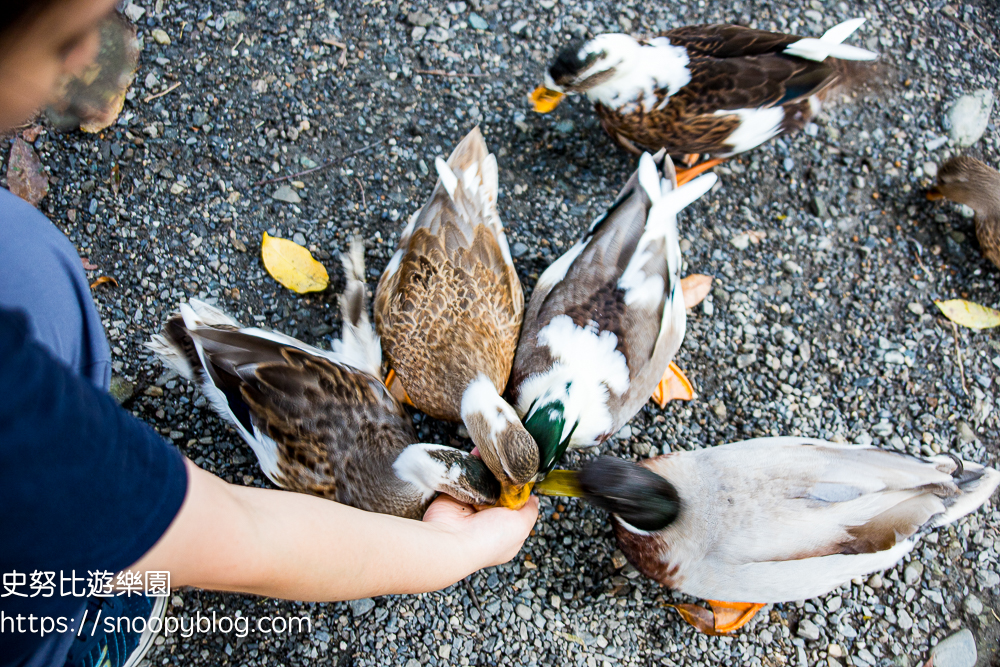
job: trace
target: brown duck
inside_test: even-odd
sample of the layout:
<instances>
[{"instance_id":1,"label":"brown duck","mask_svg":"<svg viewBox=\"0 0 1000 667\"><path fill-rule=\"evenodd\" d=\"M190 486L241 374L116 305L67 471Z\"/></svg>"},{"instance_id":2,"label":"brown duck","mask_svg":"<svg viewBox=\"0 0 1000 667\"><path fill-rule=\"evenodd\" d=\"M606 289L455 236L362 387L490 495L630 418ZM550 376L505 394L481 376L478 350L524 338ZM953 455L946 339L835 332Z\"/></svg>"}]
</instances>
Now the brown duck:
<instances>
[{"instance_id":1,"label":"brown duck","mask_svg":"<svg viewBox=\"0 0 1000 667\"><path fill-rule=\"evenodd\" d=\"M538 466L538 448L511 408L501 397L508 380L524 312L524 298L497 210L498 180L495 160L477 127L460 142L446 162L440 158L435 161L439 178L426 204L413 214L401 235L399 246L379 281L375 299L375 322L391 372L386 382L395 390L399 384L412 405L436 419L464 422L484 462L501 483L501 505L516 508L526 503Z\"/></svg>"},{"instance_id":2,"label":"brown duck","mask_svg":"<svg viewBox=\"0 0 1000 667\"><path fill-rule=\"evenodd\" d=\"M419 519L437 491L475 505L489 505L497 500L500 488L481 460L452 447L418 443L409 414L381 383L381 351L367 314L362 246L356 242L344 262L349 282L341 301L344 331L342 339L335 342L333 351L321 350L279 333L255 328L242 328L238 322L213 306L194 299L180 305L180 313L167 321L162 332L148 344L165 362L200 387L216 411L234 427L254 451L265 474L279 487L322 497L371 511Z\"/></svg>"},{"instance_id":3,"label":"brown duck","mask_svg":"<svg viewBox=\"0 0 1000 667\"><path fill-rule=\"evenodd\" d=\"M847 80L852 61L876 59L876 53L840 43L865 22L859 18L840 23L818 39L751 29L729 24L687 26L670 30L653 39L640 40L624 34L605 34L566 47L550 66L543 83L530 96L537 112L550 112L566 94L585 94L592 102L605 130L618 144L632 152L667 150L670 155L687 155L690 164L700 153L724 158L747 151L780 134L802 128L815 114L830 91ZM700 164L696 172L678 175L681 184L719 161Z\"/></svg>"},{"instance_id":4,"label":"brown duck","mask_svg":"<svg viewBox=\"0 0 1000 667\"><path fill-rule=\"evenodd\" d=\"M949 160L939 169L937 185L928 192L928 199L934 200L945 198L967 205L975 211L975 223L976 233L983 255L1000 269L1000 173L977 159L966 156L958 156Z\"/></svg>"}]
</instances>

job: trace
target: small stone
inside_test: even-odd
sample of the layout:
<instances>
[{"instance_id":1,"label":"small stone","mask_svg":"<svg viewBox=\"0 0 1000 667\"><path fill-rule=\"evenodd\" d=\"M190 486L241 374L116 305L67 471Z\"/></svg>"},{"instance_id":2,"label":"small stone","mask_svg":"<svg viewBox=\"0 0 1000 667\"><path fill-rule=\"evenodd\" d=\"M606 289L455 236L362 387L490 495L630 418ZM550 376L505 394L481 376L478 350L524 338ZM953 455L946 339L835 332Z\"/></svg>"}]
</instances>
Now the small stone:
<instances>
[{"instance_id":1,"label":"small stone","mask_svg":"<svg viewBox=\"0 0 1000 667\"><path fill-rule=\"evenodd\" d=\"M145 9L130 2L123 10L127 18L134 23L139 21L139 20L145 13Z\"/></svg>"},{"instance_id":2,"label":"small stone","mask_svg":"<svg viewBox=\"0 0 1000 667\"><path fill-rule=\"evenodd\" d=\"M179 182L176 182L171 185L170 189L170 193L175 195L183 193L187 189L185 185Z\"/></svg>"},{"instance_id":3,"label":"small stone","mask_svg":"<svg viewBox=\"0 0 1000 667\"><path fill-rule=\"evenodd\" d=\"M566 135L570 134L573 130L575 125L571 119L565 119L555 124L555 129L561 134Z\"/></svg>"},{"instance_id":4,"label":"small stone","mask_svg":"<svg viewBox=\"0 0 1000 667\"><path fill-rule=\"evenodd\" d=\"M974 667L978 659L977 647L972 632L966 628L948 637L937 644L931 651L931 659L934 667Z\"/></svg>"},{"instance_id":5,"label":"small stone","mask_svg":"<svg viewBox=\"0 0 1000 667\"><path fill-rule=\"evenodd\" d=\"M648 442L637 440L631 443L631 450L636 456L643 457L648 457L651 450L651 446Z\"/></svg>"},{"instance_id":6,"label":"small stone","mask_svg":"<svg viewBox=\"0 0 1000 667\"><path fill-rule=\"evenodd\" d=\"M450 657L451 651L451 644L441 644L438 649L438 656L446 661Z\"/></svg>"},{"instance_id":7,"label":"small stone","mask_svg":"<svg viewBox=\"0 0 1000 667\"><path fill-rule=\"evenodd\" d=\"M144 85L146 89L151 90L156 88L159 84L159 79L154 73L149 72L144 79Z\"/></svg>"},{"instance_id":8,"label":"small stone","mask_svg":"<svg viewBox=\"0 0 1000 667\"><path fill-rule=\"evenodd\" d=\"M721 401L717 401L712 407L714 414L720 419L725 420L727 417L727 409L726 405Z\"/></svg>"},{"instance_id":9,"label":"small stone","mask_svg":"<svg viewBox=\"0 0 1000 667\"><path fill-rule=\"evenodd\" d=\"M797 631L798 636L810 641L815 641L819 639L820 631L818 627L811 621L807 619L802 619L799 623Z\"/></svg>"},{"instance_id":10,"label":"small stone","mask_svg":"<svg viewBox=\"0 0 1000 667\"><path fill-rule=\"evenodd\" d=\"M904 583L910 587L920 581L923 573L924 567L922 563L918 561L914 561L907 565L904 571Z\"/></svg>"},{"instance_id":11,"label":"small stone","mask_svg":"<svg viewBox=\"0 0 1000 667\"><path fill-rule=\"evenodd\" d=\"M920 303L912 302L907 307L910 311L916 315L923 315L925 311L924 307Z\"/></svg>"},{"instance_id":12,"label":"small stone","mask_svg":"<svg viewBox=\"0 0 1000 667\"><path fill-rule=\"evenodd\" d=\"M822 397L817 395L813 395L808 398L807 404L810 409L814 409L818 407L823 401Z\"/></svg>"},{"instance_id":13,"label":"small stone","mask_svg":"<svg viewBox=\"0 0 1000 667\"><path fill-rule=\"evenodd\" d=\"M872 431L879 437L887 437L892 434L893 430L893 426L890 422L882 421L872 427Z\"/></svg>"},{"instance_id":14,"label":"small stone","mask_svg":"<svg viewBox=\"0 0 1000 667\"><path fill-rule=\"evenodd\" d=\"M433 26L428 29L424 39L427 40L440 43L446 42L450 38L450 34L448 30L439 26Z\"/></svg>"},{"instance_id":15,"label":"small stone","mask_svg":"<svg viewBox=\"0 0 1000 667\"><path fill-rule=\"evenodd\" d=\"M468 21L471 27L477 30L484 30L488 29L488 22L484 18L473 12L470 15Z\"/></svg>"},{"instance_id":16,"label":"small stone","mask_svg":"<svg viewBox=\"0 0 1000 667\"><path fill-rule=\"evenodd\" d=\"M748 233L744 232L733 236L730 240L730 243L735 247L740 250L744 250L748 247L750 242L750 238Z\"/></svg>"},{"instance_id":17,"label":"small stone","mask_svg":"<svg viewBox=\"0 0 1000 667\"><path fill-rule=\"evenodd\" d=\"M432 24L434 20L434 17L428 13L416 11L417 12L410 12L407 16L407 21L412 25L426 28Z\"/></svg>"},{"instance_id":18,"label":"small stone","mask_svg":"<svg viewBox=\"0 0 1000 667\"><path fill-rule=\"evenodd\" d=\"M906 360L905 355L898 351L893 350L886 353L884 359L886 363L891 364L900 365L904 365Z\"/></svg>"},{"instance_id":19,"label":"small stone","mask_svg":"<svg viewBox=\"0 0 1000 667\"><path fill-rule=\"evenodd\" d=\"M977 616L983 612L984 606L977 596L970 594L963 600L963 608L969 615Z\"/></svg>"},{"instance_id":20,"label":"small stone","mask_svg":"<svg viewBox=\"0 0 1000 667\"><path fill-rule=\"evenodd\" d=\"M964 444L976 441L978 438L975 432L967 422L963 421L959 421L957 429L960 442Z\"/></svg>"},{"instance_id":21,"label":"small stone","mask_svg":"<svg viewBox=\"0 0 1000 667\"><path fill-rule=\"evenodd\" d=\"M532 610L527 606L520 603L515 606L515 612L517 616L526 621L531 620L532 616Z\"/></svg>"},{"instance_id":22,"label":"small stone","mask_svg":"<svg viewBox=\"0 0 1000 667\"><path fill-rule=\"evenodd\" d=\"M510 33L518 36L522 36L526 33L529 24L526 20L522 19L514 23L509 29Z\"/></svg>"},{"instance_id":23,"label":"small stone","mask_svg":"<svg viewBox=\"0 0 1000 667\"><path fill-rule=\"evenodd\" d=\"M162 388L158 386L150 386L145 389L144 394L147 396L155 397L159 397L163 396L164 392Z\"/></svg>"},{"instance_id":24,"label":"small stone","mask_svg":"<svg viewBox=\"0 0 1000 667\"><path fill-rule=\"evenodd\" d=\"M737 356L737 367L740 369L744 369L755 363L756 363L757 359L755 353L750 353Z\"/></svg>"},{"instance_id":25,"label":"small stone","mask_svg":"<svg viewBox=\"0 0 1000 667\"><path fill-rule=\"evenodd\" d=\"M115 375L111 379L108 391L114 398L120 404L132 397L135 387L133 383L119 376Z\"/></svg>"},{"instance_id":26,"label":"small stone","mask_svg":"<svg viewBox=\"0 0 1000 667\"><path fill-rule=\"evenodd\" d=\"M617 569L621 569L628 563L627 559L621 551L616 549L612 555L612 565Z\"/></svg>"},{"instance_id":27,"label":"small stone","mask_svg":"<svg viewBox=\"0 0 1000 667\"><path fill-rule=\"evenodd\" d=\"M898 615L897 624L902 630L907 631L913 627L914 623L911 617L905 610L901 610Z\"/></svg>"},{"instance_id":28,"label":"small stone","mask_svg":"<svg viewBox=\"0 0 1000 667\"><path fill-rule=\"evenodd\" d=\"M614 437L618 440L628 440L632 435L632 428L627 424L620 428L616 433Z\"/></svg>"},{"instance_id":29,"label":"small stone","mask_svg":"<svg viewBox=\"0 0 1000 667\"><path fill-rule=\"evenodd\" d=\"M460 1L448 3L446 6L447 11L453 15L458 15L466 11L467 7L466 1L458 0Z\"/></svg>"},{"instance_id":30,"label":"small stone","mask_svg":"<svg viewBox=\"0 0 1000 667\"><path fill-rule=\"evenodd\" d=\"M421 41L425 36L427 32L427 28L419 26L417 26L412 29L411 34L411 40L415 42Z\"/></svg>"},{"instance_id":31,"label":"small stone","mask_svg":"<svg viewBox=\"0 0 1000 667\"><path fill-rule=\"evenodd\" d=\"M881 576L877 573L868 578L867 585L873 589L876 590L880 589L883 585L883 581Z\"/></svg>"},{"instance_id":32,"label":"small stone","mask_svg":"<svg viewBox=\"0 0 1000 667\"><path fill-rule=\"evenodd\" d=\"M971 94L960 97L951 108L948 114L948 119L951 126L950 134L952 139L962 146L970 146L978 141L986 131L994 102L994 95L990 90L980 89Z\"/></svg>"},{"instance_id":33,"label":"small stone","mask_svg":"<svg viewBox=\"0 0 1000 667\"><path fill-rule=\"evenodd\" d=\"M799 274L803 273L802 267L795 262L791 260L787 260L783 262L783 267L786 272L795 274Z\"/></svg>"},{"instance_id":34,"label":"small stone","mask_svg":"<svg viewBox=\"0 0 1000 667\"><path fill-rule=\"evenodd\" d=\"M528 246L521 242L515 242L511 249L512 256L515 258L520 258L528 252Z\"/></svg>"},{"instance_id":35,"label":"small stone","mask_svg":"<svg viewBox=\"0 0 1000 667\"><path fill-rule=\"evenodd\" d=\"M290 185L281 185L272 195L273 199L284 202L293 204L297 204L301 202L301 198Z\"/></svg>"},{"instance_id":36,"label":"small stone","mask_svg":"<svg viewBox=\"0 0 1000 667\"><path fill-rule=\"evenodd\" d=\"M838 644L830 644L827 648L827 652L829 656L836 658L842 657L844 655L843 650Z\"/></svg>"},{"instance_id":37,"label":"small stone","mask_svg":"<svg viewBox=\"0 0 1000 667\"><path fill-rule=\"evenodd\" d=\"M829 613L835 612L841 608L843 600L840 596L836 596L828 600L826 604L826 608Z\"/></svg>"},{"instance_id":38,"label":"small stone","mask_svg":"<svg viewBox=\"0 0 1000 667\"><path fill-rule=\"evenodd\" d=\"M375 602L369 598L364 598L366 599L352 600L347 603L350 607L353 615L356 618L362 617L371 612L375 606Z\"/></svg>"},{"instance_id":39,"label":"small stone","mask_svg":"<svg viewBox=\"0 0 1000 667\"><path fill-rule=\"evenodd\" d=\"M922 168L923 172L927 177L932 179L936 178L938 171L938 167L937 163L931 161L923 162Z\"/></svg>"},{"instance_id":40,"label":"small stone","mask_svg":"<svg viewBox=\"0 0 1000 667\"><path fill-rule=\"evenodd\" d=\"M163 30L158 28L151 31L151 35L155 42L161 45L168 45L172 42L168 34Z\"/></svg>"}]
</instances>

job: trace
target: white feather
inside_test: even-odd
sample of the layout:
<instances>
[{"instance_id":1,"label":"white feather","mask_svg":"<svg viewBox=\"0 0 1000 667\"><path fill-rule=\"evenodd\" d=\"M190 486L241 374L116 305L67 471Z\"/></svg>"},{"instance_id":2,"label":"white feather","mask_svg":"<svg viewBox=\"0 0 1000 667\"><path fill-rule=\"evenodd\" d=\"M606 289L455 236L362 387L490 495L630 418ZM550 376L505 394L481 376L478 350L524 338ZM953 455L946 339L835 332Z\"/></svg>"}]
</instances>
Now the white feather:
<instances>
[{"instance_id":1,"label":"white feather","mask_svg":"<svg viewBox=\"0 0 1000 667\"><path fill-rule=\"evenodd\" d=\"M814 61L821 62L827 58L832 57L844 60L866 61L878 59L878 54L861 48L843 44L842 43L866 21L862 18L856 18L841 23L830 29L820 38L804 38L789 45L783 50L786 54Z\"/></svg>"},{"instance_id":2,"label":"white feather","mask_svg":"<svg viewBox=\"0 0 1000 667\"><path fill-rule=\"evenodd\" d=\"M458 482L462 472L461 466L455 463L449 466L440 460L428 455L427 451L438 450L449 450L454 453L454 448L428 443L418 443L409 446L402 451L393 464L393 470L398 478L417 487L422 494L422 500L426 501L439 490L454 485Z\"/></svg>"},{"instance_id":3,"label":"white feather","mask_svg":"<svg viewBox=\"0 0 1000 667\"><path fill-rule=\"evenodd\" d=\"M602 52L606 54L577 77L582 80L593 74L613 68L615 73L607 80L587 90L586 94L591 101L599 102L610 108L625 111L641 106L646 112L651 111L657 99L654 92L664 88L669 98L691 81L687 51L683 47L671 45L666 37L656 38L646 45L641 44L629 35L619 34L604 34L596 37L581 47L580 60L585 60L590 54Z\"/></svg>"},{"instance_id":4,"label":"white feather","mask_svg":"<svg viewBox=\"0 0 1000 667\"><path fill-rule=\"evenodd\" d=\"M750 150L776 136L781 132L781 126L784 120L785 112L782 106L754 109L720 110L715 112L715 116L726 116L735 115L739 117L740 123L723 143L732 147L726 155L733 155Z\"/></svg>"},{"instance_id":5,"label":"white feather","mask_svg":"<svg viewBox=\"0 0 1000 667\"><path fill-rule=\"evenodd\" d=\"M480 414L485 418L490 428L489 438L495 442L502 432L520 422L514 410L500 395L490 379L483 373L479 373L476 379L469 384L463 393L461 405L461 413L463 420L468 424L467 418L475 414Z\"/></svg>"},{"instance_id":6,"label":"white feather","mask_svg":"<svg viewBox=\"0 0 1000 667\"><path fill-rule=\"evenodd\" d=\"M540 406L555 401L562 402L566 430L576 425L569 447L575 448L593 445L598 437L608 432L613 425L612 416L607 407L609 391L621 396L631 384L627 360L617 348L617 338L612 332L598 332L596 326L578 327L568 315L559 315L551 320L537 335L538 345L547 347L554 363L545 372L531 376L521 385L517 409L519 414L527 418L526 412L533 402ZM565 431L558 439L565 439Z\"/></svg>"},{"instance_id":7,"label":"white feather","mask_svg":"<svg viewBox=\"0 0 1000 667\"><path fill-rule=\"evenodd\" d=\"M458 181L457 177L445 161L440 157L435 158L435 167L439 176L441 183L452 199L454 199Z\"/></svg>"}]
</instances>

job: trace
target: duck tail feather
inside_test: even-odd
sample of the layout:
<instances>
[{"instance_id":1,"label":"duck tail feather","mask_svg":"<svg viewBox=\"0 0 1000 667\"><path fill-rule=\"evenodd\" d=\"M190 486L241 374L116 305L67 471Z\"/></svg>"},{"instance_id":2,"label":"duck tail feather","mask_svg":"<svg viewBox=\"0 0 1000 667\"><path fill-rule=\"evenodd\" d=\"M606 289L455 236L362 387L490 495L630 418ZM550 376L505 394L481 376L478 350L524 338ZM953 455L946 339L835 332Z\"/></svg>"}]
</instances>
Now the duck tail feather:
<instances>
[{"instance_id":1,"label":"duck tail feather","mask_svg":"<svg viewBox=\"0 0 1000 667\"><path fill-rule=\"evenodd\" d=\"M938 456L931 459L940 468L951 473L959 492L944 499L946 511L935 517L931 523L932 527L946 525L974 511L987 502L1000 484L1000 471L979 464L961 460L957 462L946 456Z\"/></svg>"},{"instance_id":2,"label":"duck tail feather","mask_svg":"<svg viewBox=\"0 0 1000 667\"><path fill-rule=\"evenodd\" d=\"M856 18L841 23L830 29L820 38L804 38L789 45L785 48L784 53L805 59L821 62L830 57L843 60L866 61L878 59L878 54L868 50L842 43L866 21L862 18Z\"/></svg>"},{"instance_id":3,"label":"duck tail feather","mask_svg":"<svg viewBox=\"0 0 1000 667\"><path fill-rule=\"evenodd\" d=\"M364 245L360 237L356 236L351 239L349 250L341 255L346 278L346 286L340 298L340 302L343 324L342 339L334 343L334 351L343 355L346 361L357 368L378 376L380 372L381 360L381 350L379 339L372 326L368 315L367 292L365 276Z\"/></svg>"}]
</instances>

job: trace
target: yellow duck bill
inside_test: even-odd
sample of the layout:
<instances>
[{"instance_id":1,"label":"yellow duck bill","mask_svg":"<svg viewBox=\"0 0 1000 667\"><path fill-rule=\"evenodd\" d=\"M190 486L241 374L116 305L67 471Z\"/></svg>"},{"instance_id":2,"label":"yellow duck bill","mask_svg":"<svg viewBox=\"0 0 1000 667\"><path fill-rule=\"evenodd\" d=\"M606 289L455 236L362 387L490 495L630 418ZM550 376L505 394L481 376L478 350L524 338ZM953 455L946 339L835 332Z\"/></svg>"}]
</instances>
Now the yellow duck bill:
<instances>
[{"instance_id":1,"label":"yellow duck bill","mask_svg":"<svg viewBox=\"0 0 1000 667\"><path fill-rule=\"evenodd\" d=\"M539 113L548 113L555 109L565 96L562 92L552 90L540 84L529 96L535 111Z\"/></svg>"}]
</instances>

